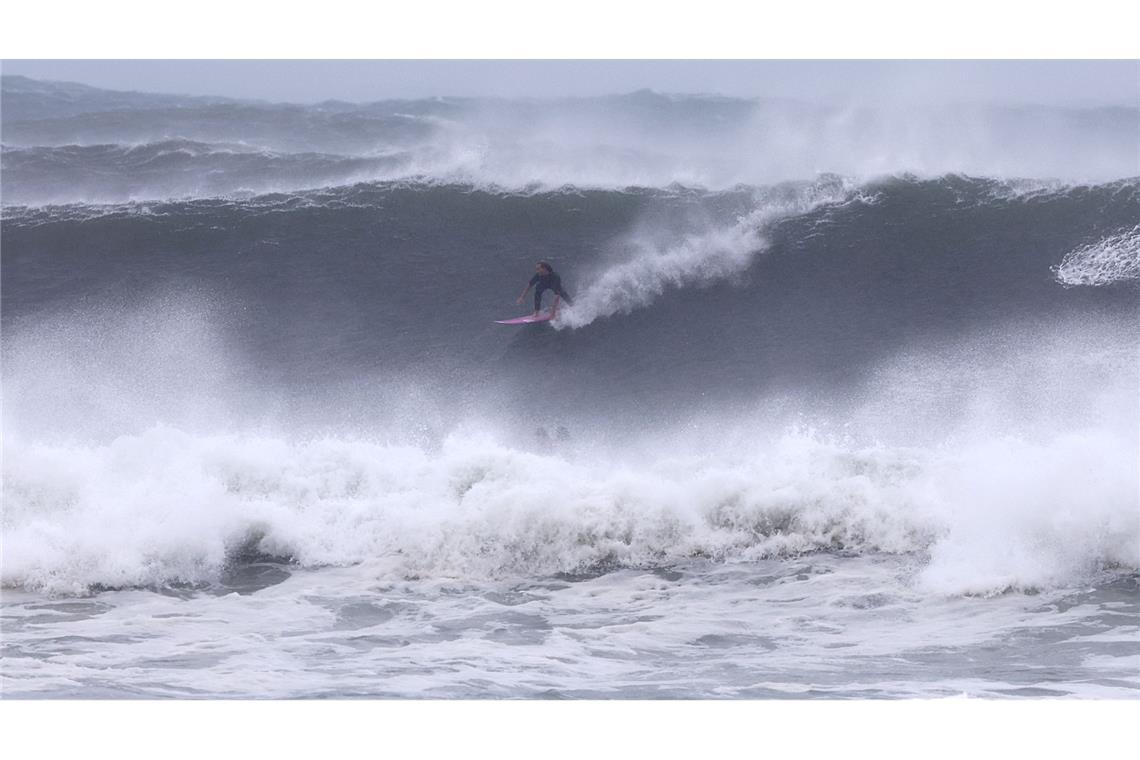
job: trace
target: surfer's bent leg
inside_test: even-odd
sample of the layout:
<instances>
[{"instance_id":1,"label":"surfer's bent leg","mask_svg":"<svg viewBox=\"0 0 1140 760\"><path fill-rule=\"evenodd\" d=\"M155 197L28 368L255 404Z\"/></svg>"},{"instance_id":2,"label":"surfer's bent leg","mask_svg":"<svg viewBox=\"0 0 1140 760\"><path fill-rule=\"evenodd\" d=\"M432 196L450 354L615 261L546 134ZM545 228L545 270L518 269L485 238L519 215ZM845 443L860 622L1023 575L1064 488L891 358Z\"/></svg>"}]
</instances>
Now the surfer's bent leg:
<instances>
[{"instance_id":1,"label":"surfer's bent leg","mask_svg":"<svg viewBox=\"0 0 1140 760\"><path fill-rule=\"evenodd\" d=\"M545 291L545 288L539 287L535 289L534 300L534 309L536 313L540 311L541 301L542 296Z\"/></svg>"}]
</instances>

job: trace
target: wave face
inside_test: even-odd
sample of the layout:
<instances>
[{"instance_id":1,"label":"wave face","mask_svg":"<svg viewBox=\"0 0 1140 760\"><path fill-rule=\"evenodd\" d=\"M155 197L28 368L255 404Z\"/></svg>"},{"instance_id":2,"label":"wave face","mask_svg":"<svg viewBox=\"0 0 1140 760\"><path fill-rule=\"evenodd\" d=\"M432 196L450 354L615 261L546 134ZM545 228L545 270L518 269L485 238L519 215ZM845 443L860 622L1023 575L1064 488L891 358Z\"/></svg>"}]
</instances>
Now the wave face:
<instances>
[{"instance_id":1,"label":"wave face","mask_svg":"<svg viewBox=\"0 0 1140 760\"><path fill-rule=\"evenodd\" d=\"M1140 313L1136 240L1140 198L1133 111L980 113L992 130L890 131L882 114L845 115L797 104L654 95L539 102L446 100L304 107L224 101L159 102L80 91L52 96L5 78L3 175L4 585L63 593L110 587L210 584L249 557L270 557L308 567L366 565L379 577L515 578L669 566L696 558L722 564L827 552L840 556L894 554L914 560L913 587L929 594L975 594L1079 584L1100 574L1140 572L1137 462ZM553 324L518 329L492 324L523 309L514 303L539 258L553 260L574 301Z\"/></svg>"}]
</instances>

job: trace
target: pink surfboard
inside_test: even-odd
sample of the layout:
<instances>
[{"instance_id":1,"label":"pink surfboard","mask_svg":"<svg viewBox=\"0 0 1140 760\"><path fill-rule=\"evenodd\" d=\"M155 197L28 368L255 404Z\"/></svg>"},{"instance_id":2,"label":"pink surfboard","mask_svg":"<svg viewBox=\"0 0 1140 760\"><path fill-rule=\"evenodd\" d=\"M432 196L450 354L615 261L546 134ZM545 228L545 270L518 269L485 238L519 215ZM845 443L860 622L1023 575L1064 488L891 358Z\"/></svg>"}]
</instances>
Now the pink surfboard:
<instances>
[{"instance_id":1,"label":"pink surfboard","mask_svg":"<svg viewBox=\"0 0 1140 760\"><path fill-rule=\"evenodd\" d=\"M504 320L495 320L497 324L515 325L536 323L550 321L553 317L549 311L540 313L536 316L530 315Z\"/></svg>"}]
</instances>

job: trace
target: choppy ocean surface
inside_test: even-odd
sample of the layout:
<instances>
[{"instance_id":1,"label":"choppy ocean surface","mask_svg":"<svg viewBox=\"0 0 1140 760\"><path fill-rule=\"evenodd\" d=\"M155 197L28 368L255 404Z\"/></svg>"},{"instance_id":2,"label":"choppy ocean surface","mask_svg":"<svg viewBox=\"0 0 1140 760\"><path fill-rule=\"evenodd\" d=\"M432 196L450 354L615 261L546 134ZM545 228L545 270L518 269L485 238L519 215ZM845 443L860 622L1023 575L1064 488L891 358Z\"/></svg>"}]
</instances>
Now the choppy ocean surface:
<instances>
[{"instance_id":1,"label":"choppy ocean surface","mask_svg":"<svg viewBox=\"0 0 1140 760\"><path fill-rule=\"evenodd\" d=\"M841 112L795 103L639 93L613 98L523 101L456 99L306 106L125 94L4 76L2 113L3 553L0 559L0 687L4 698L690 698L1131 697L1140 693L1140 120L1136 109L975 109ZM539 258L552 260L574 299L554 323L517 328L492 324L524 310L514 303Z\"/></svg>"}]
</instances>

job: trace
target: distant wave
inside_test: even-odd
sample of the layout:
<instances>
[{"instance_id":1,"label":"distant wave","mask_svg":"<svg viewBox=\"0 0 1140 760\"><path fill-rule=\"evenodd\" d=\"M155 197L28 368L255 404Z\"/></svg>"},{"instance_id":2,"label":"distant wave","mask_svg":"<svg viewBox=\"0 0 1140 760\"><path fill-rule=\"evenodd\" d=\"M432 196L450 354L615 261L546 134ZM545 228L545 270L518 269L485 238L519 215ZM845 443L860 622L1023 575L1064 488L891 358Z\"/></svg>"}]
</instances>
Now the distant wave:
<instances>
[{"instance_id":1,"label":"distant wave","mask_svg":"<svg viewBox=\"0 0 1140 760\"><path fill-rule=\"evenodd\" d=\"M411 157L401 154L361 157L306 153L278 153L247 145L228 143L216 144L179 139L136 145L106 145L10 148L3 149L3 197L6 205L43 205L81 202L107 204L128 202L239 196L334 186L409 174Z\"/></svg>"},{"instance_id":2,"label":"distant wave","mask_svg":"<svg viewBox=\"0 0 1140 760\"><path fill-rule=\"evenodd\" d=\"M740 184L762 186L832 174L865 179L908 172L927 177L956 173L993 177L1098 182L1135 175L1140 164L1134 136L1140 128L1140 110L981 107L831 108L787 101L665 95L649 92L602 98L534 100L448 99L300 106L234 101L106 97L106 110L99 110L99 90L60 97L62 112L55 116L51 99L34 87L15 92L8 82L3 116L5 204L101 202L223 196L241 192L285 192L359 182L414 178L508 188L573 186L610 189L680 185L724 191Z\"/></svg>"}]
</instances>

